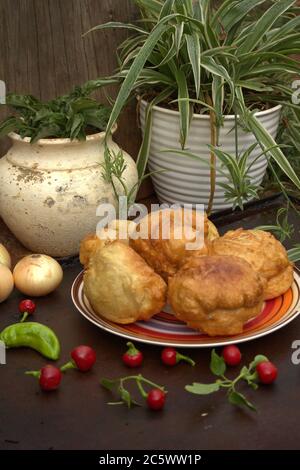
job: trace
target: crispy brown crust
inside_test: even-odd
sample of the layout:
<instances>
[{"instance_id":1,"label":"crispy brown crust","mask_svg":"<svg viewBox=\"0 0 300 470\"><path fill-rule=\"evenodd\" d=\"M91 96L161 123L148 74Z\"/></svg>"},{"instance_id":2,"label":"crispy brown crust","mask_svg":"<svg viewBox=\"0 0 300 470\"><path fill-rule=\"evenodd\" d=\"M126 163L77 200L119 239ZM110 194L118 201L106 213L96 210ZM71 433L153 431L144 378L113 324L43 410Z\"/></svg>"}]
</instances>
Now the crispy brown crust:
<instances>
[{"instance_id":1,"label":"crispy brown crust","mask_svg":"<svg viewBox=\"0 0 300 470\"><path fill-rule=\"evenodd\" d=\"M102 248L106 245L119 238L119 232L122 227L124 234L127 233L127 238L120 240L123 243L129 245L129 240L130 232L133 228L135 226L134 222L126 220L114 220L109 224L109 228L104 228L100 231L99 236L96 234L89 234L81 241L79 254L80 262L86 268L88 264L91 257L96 251L98 249Z\"/></svg>"},{"instance_id":2,"label":"crispy brown crust","mask_svg":"<svg viewBox=\"0 0 300 470\"><path fill-rule=\"evenodd\" d=\"M150 318L155 314L161 311L166 301L167 287L162 278L154 272L140 256L130 247L119 241L115 241L105 246L97 249L91 258L84 276L84 292L96 313L100 316L116 323L125 324L134 322L140 320L146 320Z\"/></svg>"},{"instance_id":3,"label":"crispy brown crust","mask_svg":"<svg viewBox=\"0 0 300 470\"><path fill-rule=\"evenodd\" d=\"M264 293L264 299L266 300L275 298L283 294L288 291L288 289L292 286L294 279L294 272L293 267L294 266L290 265L277 275L269 279L266 285Z\"/></svg>"},{"instance_id":4,"label":"crispy brown crust","mask_svg":"<svg viewBox=\"0 0 300 470\"><path fill-rule=\"evenodd\" d=\"M81 241L79 255L80 263L85 266L87 266L90 258L97 248L97 247L101 246L102 242L97 236L96 234L89 234Z\"/></svg>"},{"instance_id":5,"label":"crispy brown crust","mask_svg":"<svg viewBox=\"0 0 300 470\"><path fill-rule=\"evenodd\" d=\"M189 259L185 264L169 282L169 301L177 317L193 328L200 329L212 336L237 334L241 332L246 321L260 313L263 303L263 284L259 276L245 260L231 256L203 256Z\"/></svg>"},{"instance_id":6,"label":"crispy brown crust","mask_svg":"<svg viewBox=\"0 0 300 470\"><path fill-rule=\"evenodd\" d=\"M180 214L183 219L183 209L167 209L151 213L141 220L137 227L139 231L145 230L148 239L139 238L135 240L130 240L130 246L145 259L146 262L160 275L166 280L174 275L182 264L191 256L199 256L208 254L208 240L216 238L218 234L216 227L208 220L206 214L204 218L204 246L196 250L186 250L186 244L196 239L196 211L189 211L191 217L189 226L193 239L189 238L189 235L183 236L179 239L175 239L175 234L179 228L180 231L182 226L182 220L178 225L177 215ZM163 239L162 235L163 219L163 213L170 213L170 235L169 239ZM153 238L153 233L157 234L157 238Z\"/></svg>"},{"instance_id":7,"label":"crispy brown crust","mask_svg":"<svg viewBox=\"0 0 300 470\"><path fill-rule=\"evenodd\" d=\"M210 245L209 250L210 254L217 255L222 255L237 256L247 261L266 281L264 299L268 299L276 297L287 291L291 286L293 282L293 270L292 265L288 259L287 252L283 246L271 233L259 230L246 230L242 229L227 232L224 236L214 240Z\"/></svg>"}]
</instances>

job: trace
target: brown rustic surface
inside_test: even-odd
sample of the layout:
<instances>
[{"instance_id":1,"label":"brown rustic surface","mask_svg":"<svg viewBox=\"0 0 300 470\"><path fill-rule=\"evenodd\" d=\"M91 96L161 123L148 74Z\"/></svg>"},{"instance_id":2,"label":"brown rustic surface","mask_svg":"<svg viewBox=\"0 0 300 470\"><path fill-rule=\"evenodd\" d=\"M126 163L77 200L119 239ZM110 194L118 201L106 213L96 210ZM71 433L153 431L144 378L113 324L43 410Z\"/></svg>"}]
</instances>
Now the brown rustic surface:
<instances>
[{"instance_id":1,"label":"brown rustic surface","mask_svg":"<svg viewBox=\"0 0 300 470\"><path fill-rule=\"evenodd\" d=\"M186 350L197 362L195 369L185 364L169 369L160 364L160 347L141 345L145 358L144 366L138 370L149 378L166 386L169 392L165 409L162 413L151 412L144 408L128 410L124 407L111 407L106 404L112 397L98 385L100 377L118 377L131 373L122 364L120 359L125 347L126 340L104 332L84 319L72 304L70 293L72 282L81 269L78 263L66 269L63 284L56 292L44 299L38 299L36 319L50 326L57 332L62 344L60 365L68 361L70 349L79 344L88 344L96 348L98 360L93 371L85 374L74 371L68 371L58 392L42 394L34 378L23 376L26 369L38 369L48 361L29 349L7 351L7 365L0 367L1 380L0 395L0 449L183 449L299 449L300 417L299 399L300 369L291 363L292 342L300 337L300 317L281 330L266 337L241 345L244 363L248 363L258 353L265 354L275 362L279 369L279 380L272 386L261 386L258 391L246 390L247 397L259 407L257 413L237 409L228 404L222 393L201 397L189 395L184 390L184 386L195 381L209 382L212 378L208 368L210 349ZM219 220L218 225L222 231L242 225L250 228L258 225L274 223L280 201L259 212L252 208L241 220L234 222L231 216L229 225L225 220ZM16 292L11 298L0 306L0 330L17 319L17 305L22 296ZM299 238L299 217L290 219L296 224L295 241Z\"/></svg>"}]
</instances>

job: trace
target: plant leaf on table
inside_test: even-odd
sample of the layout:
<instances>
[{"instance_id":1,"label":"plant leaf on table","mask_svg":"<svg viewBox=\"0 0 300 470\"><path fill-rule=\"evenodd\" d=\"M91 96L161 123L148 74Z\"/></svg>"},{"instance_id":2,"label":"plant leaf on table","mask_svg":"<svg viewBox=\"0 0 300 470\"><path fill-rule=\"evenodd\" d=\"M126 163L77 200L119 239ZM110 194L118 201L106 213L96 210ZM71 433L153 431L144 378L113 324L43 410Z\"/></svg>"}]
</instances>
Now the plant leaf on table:
<instances>
[{"instance_id":1,"label":"plant leaf on table","mask_svg":"<svg viewBox=\"0 0 300 470\"><path fill-rule=\"evenodd\" d=\"M255 390L258 388L257 382L259 378L255 367L262 362L268 361L267 357L263 355L257 355L248 367L243 366L236 378L231 380L224 375L226 371L226 366L224 358L218 355L213 348L211 355L210 368L212 373L218 377L214 383L206 384L198 383L194 383L191 385L186 385L185 390L190 393L197 395L208 395L219 391L223 389L227 391L227 400L233 405L241 407L245 407L253 411L257 411L255 407L243 394L236 390L236 386L240 381L244 381L249 386Z\"/></svg>"},{"instance_id":2,"label":"plant leaf on table","mask_svg":"<svg viewBox=\"0 0 300 470\"><path fill-rule=\"evenodd\" d=\"M226 365L224 359L216 353L215 349L213 349L211 354L210 369L213 374L217 376L222 376L225 374L226 370Z\"/></svg>"},{"instance_id":3,"label":"plant leaf on table","mask_svg":"<svg viewBox=\"0 0 300 470\"><path fill-rule=\"evenodd\" d=\"M198 383L194 383L191 385L186 385L185 390L191 393L200 395L204 395L211 394L211 393L219 391L220 387L219 383L215 382L217 383L205 384Z\"/></svg>"}]
</instances>

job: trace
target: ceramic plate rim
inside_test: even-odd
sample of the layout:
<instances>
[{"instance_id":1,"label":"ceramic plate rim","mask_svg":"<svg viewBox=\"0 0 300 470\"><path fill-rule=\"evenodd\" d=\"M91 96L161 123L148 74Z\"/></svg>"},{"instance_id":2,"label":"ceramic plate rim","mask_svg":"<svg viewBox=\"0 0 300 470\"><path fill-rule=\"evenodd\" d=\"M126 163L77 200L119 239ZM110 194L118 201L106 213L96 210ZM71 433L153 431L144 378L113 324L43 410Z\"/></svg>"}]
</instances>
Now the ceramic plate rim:
<instances>
[{"instance_id":1,"label":"ceramic plate rim","mask_svg":"<svg viewBox=\"0 0 300 470\"><path fill-rule=\"evenodd\" d=\"M126 333L112 330L108 325L99 323L88 315L81 307L76 300L74 292L78 280L83 276L84 270L82 270L76 277L73 282L71 288L71 297L74 305L79 312L90 322L99 328L113 335L143 343L159 346L168 346L182 348L189 348L193 349L202 348L207 348L223 346L233 344L238 344L243 343L264 337L277 331L287 325L298 317L300 313L300 294L293 308L293 315L290 311L288 318L282 322L271 327L268 330L260 332L253 332L253 334L244 338L235 338L231 336L226 340L218 341L217 339L206 343L178 343L175 341L146 339L148 338L141 338L136 334L130 332ZM294 281L297 285L299 292L300 290L300 277L295 267L294 272ZM105 322L105 318L101 320Z\"/></svg>"}]
</instances>

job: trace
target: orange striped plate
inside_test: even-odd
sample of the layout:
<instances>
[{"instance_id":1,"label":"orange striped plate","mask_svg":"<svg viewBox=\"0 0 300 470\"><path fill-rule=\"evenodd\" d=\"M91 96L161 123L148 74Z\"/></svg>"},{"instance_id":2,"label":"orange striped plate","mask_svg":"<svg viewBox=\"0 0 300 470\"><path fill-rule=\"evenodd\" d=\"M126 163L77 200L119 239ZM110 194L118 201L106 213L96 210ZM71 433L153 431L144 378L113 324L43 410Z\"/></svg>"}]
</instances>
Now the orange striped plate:
<instances>
[{"instance_id":1,"label":"orange striped plate","mask_svg":"<svg viewBox=\"0 0 300 470\"><path fill-rule=\"evenodd\" d=\"M71 291L72 299L76 307L82 315L95 325L108 332L132 340L147 343L168 346L197 348L202 347L211 347L244 342L258 338L269 334L281 328L289 323L299 315L300 311L300 276L294 271L294 282L292 286L284 295L266 302L260 314L256 317L245 324L243 332L240 334L228 337L210 337L198 331L191 329L174 317L169 306L166 306L162 311L147 322L138 322L128 325L122 325L116 324L98 316L93 310L83 292L83 272L81 272L74 281Z\"/></svg>"}]
</instances>

